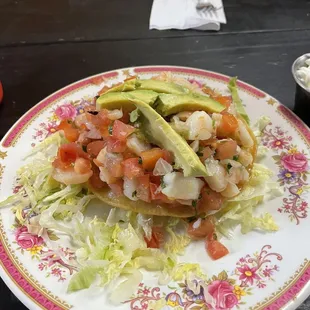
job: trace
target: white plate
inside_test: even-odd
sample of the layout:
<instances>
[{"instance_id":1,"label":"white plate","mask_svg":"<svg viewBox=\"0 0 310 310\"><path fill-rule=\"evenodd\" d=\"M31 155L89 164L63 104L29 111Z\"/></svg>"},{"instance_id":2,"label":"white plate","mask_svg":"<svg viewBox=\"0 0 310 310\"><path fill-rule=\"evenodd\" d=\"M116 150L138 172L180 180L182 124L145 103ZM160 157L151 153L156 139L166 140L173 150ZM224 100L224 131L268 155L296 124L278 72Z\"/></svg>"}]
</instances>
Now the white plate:
<instances>
[{"instance_id":1,"label":"white plate","mask_svg":"<svg viewBox=\"0 0 310 310\"><path fill-rule=\"evenodd\" d=\"M290 111L269 95L243 82L239 82L239 92L253 123L261 115L269 115L272 121L265 131L262 141L270 150L264 163L275 172L275 180L280 180L285 195L259 207L261 212L267 211L273 215L280 227L278 232L271 234L252 232L246 235L237 234L233 240L224 240L231 253L219 261L211 261L206 254L202 243L197 242L190 245L181 260L200 263L209 276L207 289L213 298L213 307L206 305L202 294L195 295L186 287L186 283L172 283L168 286L159 287L154 277L146 274L136 293L128 302L115 306L110 305L103 289L86 290L71 294L66 293L67 284L74 269L60 260L49 261L40 259L40 254L49 251L43 243L41 238L29 234L26 227L13 228L14 216L11 210L5 209L0 210L0 275L16 296L30 309L90 309L94 310L113 309L154 309L154 304L160 309L250 309L294 309L310 294L310 249L308 240L310 233L310 220L308 216L309 184L307 180L310 137L310 130ZM101 87L122 81L130 75L138 74L143 78L148 78L163 71L172 71L174 75L184 77L226 92L228 77L220 74L191 68L175 67L148 66L118 70L96 75L72 84L46 98L24 115L12 128L1 142L0 153L0 200L4 199L14 191L16 170L23 164L22 158L32 147L54 131L60 116L79 113L84 108L80 99L95 95ZM69 249L64 249L67 256L71 255Z\"/></svg>"}]
</instances>

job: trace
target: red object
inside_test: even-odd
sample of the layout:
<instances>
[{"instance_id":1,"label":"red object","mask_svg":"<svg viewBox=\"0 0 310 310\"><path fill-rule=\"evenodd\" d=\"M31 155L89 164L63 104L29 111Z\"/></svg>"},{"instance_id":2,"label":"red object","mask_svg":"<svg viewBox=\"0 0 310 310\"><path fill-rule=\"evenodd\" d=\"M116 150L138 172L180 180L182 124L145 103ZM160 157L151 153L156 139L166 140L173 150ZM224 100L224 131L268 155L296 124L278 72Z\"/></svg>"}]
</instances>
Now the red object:
<instances>
[{"instance_id":1,"label":"red object","mask_svg":"<svg viewBox=\"0 0 310 310\"><path fill-rule=\"evenodd\" d=\"M210 241L206 240L206 249L210 257L215 260L219 259L229 254L229 252L228 250L223 244L216 240L212 240Z\"/></svg>"},{"instance_id":2,"label":"red object","mask_svg":"<svg viewBox=\"0 0 310 310\"><path fill-rule=\"evenodd\" d=\"M152 149L145 151L144 151L141 153L142 163L143 168L148 171L153 171L157 161L161 158L169 160L171 160L171 157L169 152L165 150L163 150L159 148L152 148Z\"/></svg>"},{"instance_id":3,"label":"red object","mask_svg":"<svg viewBox=\"0 0 310 310\"><path fill-rule=\"evenodd\" d=\"M139 158L130 158L123 161L122 164L124 171L124 176L130 178L128 179L132 179L135 177L139 177L144 175L144 171L141 164L139 162Z\"/></svg>"},{"instance_id":4,"label":"red object","mask_svg":"<svg viewBox=\"0 0 310 310\"><path fill-rule=\"evenodd\" d=\"M99 168L97 166L93 165L92 170L93 170L93 174L90 178L89 181L92 187L96 189L101 189L105 187L106 187L106 183L101 180L99 176L100 172Z\"/></svg>"},{"instance_id":5,"label":"red object","mask_svg":"<svg viewBox=\"0 0 310 310\"><path fill-rule=\"evenodd\" d=\"M221 137L226 137L234 133L238 127L238 122L234 115L230 114L225 112L222 116L222 119L218 127L217 128L217 135Z\"/></svg>"},{"instance_id":6,"label":"red object","mask_svg":"<svg viewBox=\"0 0 310 310\"><path fill-rule=\"evenodd\" d=\"M125 141L128 136L135 131L135 128L133 126L129 125L126 124L118 120L115 120L113 125L112 136L117 139L123 141Z\"/></svg>"},{"instance_id":7,"label":"red object","mask_svg":"<svg viewBox=\"0 0 310 310\"><path fill-rule=\"evenodd\" d=\"M63 130L64 132L65 137L69 142L73 142L77 141L77 140L79 136L79 130L73 127L74 126L67 121L68 120L63 120L58 126L57 130Z\"/></svg>"},{"instance_id":8,"label":"red object","mask_svg":"<svg viewBox=\"0 0 310 310\"><path fill-rule=\"evenodd\" d=\"M107 151L113 153L121 153L125 151L127 147L126 146L126 142L124 141L119 140L113 137L108 137L107 142Z\"/></svg>"},{"instance_id":9,"label":"red object","mask_svg":"<svg viewBox=\"0 0 310 310\"><path fill-rule=\"evenodd\" d=\"M87 152L90 156L97 157L100 151L105 147L106 143L105 141L97 140L99 141L94 141L89 143L87 146Z\"/></svg>"},{"instance_id":10,"label":"red object","mask_svg":"<svg viewBox=\"0 0 310 310\"><path fill-rule=\"evenodd\" d=\"M160 246L164 239L164 235L162 229L159 227L153 227L152 229L152 233L151 238L149 241L145 236L144 239L146 243L148 248L160 248Z\"/></svg>"},{"instance_id":11,"label":"red object","mask_svg":"<svg viewBox=\"0 0 310 310\"><path fill-rule=\"evenodd\" d=\"M197 220L190 223L187 231L190 237L197 238L204 238L214 231L214 225L212 221L208 218L199 220ZM194 227L196 225L199 227ZM196 221L200 221L200 225L199 222Z\"/></svg>"}]
</instances>

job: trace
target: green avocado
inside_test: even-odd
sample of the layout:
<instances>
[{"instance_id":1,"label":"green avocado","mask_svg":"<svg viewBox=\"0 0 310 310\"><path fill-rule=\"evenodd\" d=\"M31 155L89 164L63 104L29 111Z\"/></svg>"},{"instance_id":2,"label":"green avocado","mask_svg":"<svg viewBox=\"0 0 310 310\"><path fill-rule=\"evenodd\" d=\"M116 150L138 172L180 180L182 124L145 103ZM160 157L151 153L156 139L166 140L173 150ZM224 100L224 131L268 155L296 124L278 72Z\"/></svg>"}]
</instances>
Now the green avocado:
<instances>
[{"instance_id":1,"label":"green avocado","mask_svg":"<svg viewBox=\"0 0 310 310\"><path fill-rule=\"evenodd\" d=\"M109 92L102 95L97 99L96 103L96 107L98 110L103 109L119 109L125 106L126 106L126 110L129 111L133 110L136 108L132 101L125 97L123 92ZM153 105L157 98L158 98L158 94L155 92L147 90L135 90L127 93L130 93L136 98L143 101L149 103L147 104Z\"/></svg>"},{"instance_id":2,"label":"green avocado","mask_svg":"<svg viewBox=\"0 0 310 310\"><path fill-rule=\"evenodd\" d=\"M156 109L158 113L164 116L169 116L167 115L175 114L182 111L195 111L200 110L205 111L211 113L218 113L222 112L225 108L222 104L206 96L196 94L188 95L164 94L160 94L158 98L156 105Z\"/></svg>"},{"instance_id":3,"label":"green avocado","mask_svg":"<svg viewBox=\"0 0 310 310\"><path fill-rule=\"evenodd\" d=\"M138 80L138 89L151 90L152 90L159 93L170 94L184 94L189 93L188 89L177 84L158 80L147 79L145 80Z\"/></svg>"},{"instance_id":4,"label":"green avocado","mask_svg":"<svg viewBox=\"0 0 310 310\"><path fill-rule=\"evenodd\" d=\"M177 84L158 80L146 79L132 79L127 81L108 90L106 93L115 92L120 92L136 90L149 90L154 91L159 93L176 94L185 94L190 92L189 89L188 89Z\"/></svg>"},{"instance_id":5,"label":"green avocado","mask_svg":"<svg viewBox=\"0 0 310 310\"><path fill-rule=\"evenodd\" d=\"M246 112L243 105L238 93L237 86L237 77L232 77L234 78L231 78L228 85L228 89L230 90L232 97L234 103L237 111L240 116L248 123L246 124L250 124L250 120L249 117Z\"/></svg>"},{"instance_id":6,"label":"green avocado","mask_svg":"<svg viewBox=\"0 0 310 310\"><path fill-rule=\"evenodd\" d=\"M129 92L127 93L123 93L123 96L132 102L139 110L142 114L139 119L142 124L142 129L150 142L156 144L165 149L172 152L174 154L176 165L182 168L185 177L193 176L194 177L203 177L208 176L205 166L201 162L198 156L181 136L173 130L171 126L167 123L163 117L159 114L147 103L134 96L133 92Z\"/></svg>"}]
</instances>

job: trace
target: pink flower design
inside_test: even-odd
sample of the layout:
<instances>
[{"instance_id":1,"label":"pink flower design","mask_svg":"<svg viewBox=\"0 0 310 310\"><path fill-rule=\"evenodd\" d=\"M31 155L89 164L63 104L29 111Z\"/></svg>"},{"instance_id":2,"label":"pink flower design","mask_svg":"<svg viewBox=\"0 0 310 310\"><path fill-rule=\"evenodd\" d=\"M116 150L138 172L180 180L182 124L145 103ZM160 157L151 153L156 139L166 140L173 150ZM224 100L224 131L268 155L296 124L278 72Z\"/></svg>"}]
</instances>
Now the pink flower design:
<instances>
[{"instance_id":1,"label":"pink flower design","mask_svg":"<svg viewBox=\"0 0 310 310\"><path fill-rule=\"evenodd\" d=\"M21 248L25 249L29 249L36 245L38 246L42 244L43 244L43 239L40 237L36 235L34 235L28 232L28 230L26 226L21 226L23 227L18 228L15 235L15 239L17 243Z\"/></svg>"},{"instance_id":2,"label":"pink flower design","mask_svg":"<svg viewBox=\"0 0 310 310\"><path fill-rule=\"evenodd\" d=\"M52 272L52 275L61 277L62 273L60 268L53 268L51 274Z\"/></svg>"},{"instance_id":3,"label":"pink flower design","mask_svg":"<svg viewBox=\"0 0 310 310\"><path fill-rule=\"evenodd\" d=\"M271 147L277 149L281 149L285 148L288 144L288 142L283 139L276 139L271 142Z\"/></svg>"},{"instance_id":4,"label":"pink flower design","mask_svg":"<svg viewBox=\"0 0 310 310\"><path fill-rule=\"evenodd\" d=\"M146 288L142 291L144 295L148 295L150 292L150 290Z\"/></svg>"},{"instance_id":5,"label":"pink flower design","mask_svg":"<svg viewBox=\"0 0 310 310\"><path fill-rule=\"evenodd\" d=\"M238 304L237 296L233 293L234 287L226 281L215 280L208 286L208 292L210 294L210 296L206 296L207 304L210 309L214 309L214 310L228 310L231 309ZM211 296L212 300L210 300L210 296Z\"/></svg>"},{"instance_id":6,"label":"pink flower design","mask_svg":"<svg viewBox=\"0 0 310 310\"><path fill-rule=\"evenodd\" d=\"M44 263L40 263L38 266L39 270L42 271L44 270L46 266L45 265Z\"/></svg>"},{"instance_id":7,"label":"pink flower design","mask_svg":"<svg viewBox=\"0 0 310 310\"><path fill-rule=\"evenodd\" d=\"M55 123L48 123L46 126L46 130L47 130L49 134L55 133L57 131L57 127Z\"/></svg>"},{"instance_id":8,"label":"pink flower design","mask_svg":"<svg viewBox=\"0 0 310 310\"><path fill-rule=\"evenodd\" d=\"M68 104L64 104L56 108L55 113L59 119L63 120L66 119L73 119L77 115L77 111L76 110L71 104L67 103Z\"/></svg>"},{"instance_id":9,"label":"pink flower design","mask_svg":"<svg viewBox=\"0 0 310 310\"><path fill-rule=\"evenodd\" d=\"M271 277L273 273L273 269L269 268L266 267L263 271L264 278L265 277Z\"/></svg>"},{"instance_id":10,"label":"pink flower design","mask_svg":"<svg viewBox=\"0 0 310 310\"><path fill-rule=\"evenodd\" d=\"M286 169L291 172L303 172L307 171L308 167L308 163L307 159L305 155L301 153L296 153L294 154L290 154L284 155L281 159L281 163L285 169Z\"/></svg>"},{"instance_id":11,"label":"pink flower design","mask_svg":"<svg viewBox=\"0 0 310 310\"><path fill-rule=\"evenodd\" d=\"M241 274L239 278L240 280L244 280L245 284L249 282L252 286L255 279L259 280L261 278L256 274L257 268L254 268L256 267L251 268L247 265L243 265L242 267L237 268L237 269Z\"/></svg>"},{"instance_id":12,"label":"pink flower design","mask_svg":"<svg viewBox=\"0 0 310 310\"><path fill-rule=\"evenodd\" d=\"M258 288L265 288L266 286L267 285L263 282L259 281L257 284Z\"/></svg>"}]
</instances>

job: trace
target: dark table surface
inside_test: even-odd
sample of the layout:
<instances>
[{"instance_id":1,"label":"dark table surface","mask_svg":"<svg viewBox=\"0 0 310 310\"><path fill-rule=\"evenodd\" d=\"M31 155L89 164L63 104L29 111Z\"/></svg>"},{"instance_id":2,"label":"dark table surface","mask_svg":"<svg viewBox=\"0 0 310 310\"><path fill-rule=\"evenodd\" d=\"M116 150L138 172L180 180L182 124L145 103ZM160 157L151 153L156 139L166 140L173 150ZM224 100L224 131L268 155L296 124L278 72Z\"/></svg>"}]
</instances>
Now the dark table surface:
<instances>
[{"instance_id":1,"label":"dark table surface","mask_svg":"<svg viewBox=\"0 0 310 310\"><path fill-rule=\"evenodd\" d=\"M291 64L299 56L310 51L310 1L302 0L223 0L228 23L219 32L179 31L174 30L166 31L147 30L152 0L54 0L50 1L34 0L0 0L0 79L3 84L5 94L4 101L0 109L0 139L4 135L14 122L32 106L54 91L78 79L97 73L117 68L140 65L165 64L188 66L212 70L235 76L262 89L274 96L289 108L293 108L295 86L291 73ZM0 279L0 309L20 310L25 308L10 292ZM297 309L310 309L310 299Z\"/></svg>"}]
</instances>

